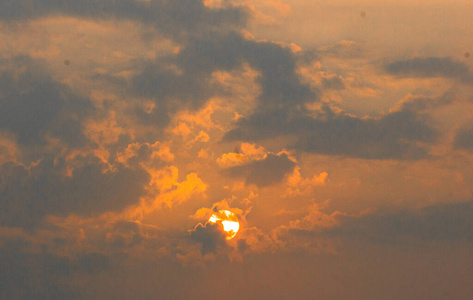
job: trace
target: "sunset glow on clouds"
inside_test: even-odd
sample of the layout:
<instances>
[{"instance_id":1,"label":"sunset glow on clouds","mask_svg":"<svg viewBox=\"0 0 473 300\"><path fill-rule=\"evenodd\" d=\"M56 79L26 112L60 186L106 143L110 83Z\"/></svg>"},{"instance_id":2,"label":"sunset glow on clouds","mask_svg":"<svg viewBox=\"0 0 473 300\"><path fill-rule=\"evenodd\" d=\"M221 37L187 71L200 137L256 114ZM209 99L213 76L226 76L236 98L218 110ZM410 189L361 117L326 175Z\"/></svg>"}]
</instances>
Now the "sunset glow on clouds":
<instances>
[{"instance_id":1,"label":"sunset glow on clouds","mask_svg":"<svg viewBox=\"0 0 473 300\"><path fill-rule=\"evenodd\" d=\"M473 281L473 39L473 4L466 0L373 1L237 0L92 0L88 1L0 0L0 251L0 299L468 299ZM238 228L236 235L223 232L224 211L232 212L232 228Z\"/></svg>"}]
</instances>

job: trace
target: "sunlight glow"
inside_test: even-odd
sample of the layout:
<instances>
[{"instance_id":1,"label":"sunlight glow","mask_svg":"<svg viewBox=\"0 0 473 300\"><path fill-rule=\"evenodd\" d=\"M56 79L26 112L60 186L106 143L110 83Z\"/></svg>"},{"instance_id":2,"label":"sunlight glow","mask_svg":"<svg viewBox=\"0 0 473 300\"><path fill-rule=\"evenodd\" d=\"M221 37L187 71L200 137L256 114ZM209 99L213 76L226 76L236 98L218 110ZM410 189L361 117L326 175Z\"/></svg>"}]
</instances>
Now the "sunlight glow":
<instances>
[{"instance_id":1,"label":"sunlight glow","mask_svg":"<svg viewBox=\"0 0 473 300\"><path fill-rule=\"evenodd\" d=\"M221 224L225 233L227 234L226 239L229 240L236 236L240 226L238 219L234 213L230 211L226 210L221 210L217 212L216 212L209 218L209 222L214 223Z\"/></svg>"}]
</instances>

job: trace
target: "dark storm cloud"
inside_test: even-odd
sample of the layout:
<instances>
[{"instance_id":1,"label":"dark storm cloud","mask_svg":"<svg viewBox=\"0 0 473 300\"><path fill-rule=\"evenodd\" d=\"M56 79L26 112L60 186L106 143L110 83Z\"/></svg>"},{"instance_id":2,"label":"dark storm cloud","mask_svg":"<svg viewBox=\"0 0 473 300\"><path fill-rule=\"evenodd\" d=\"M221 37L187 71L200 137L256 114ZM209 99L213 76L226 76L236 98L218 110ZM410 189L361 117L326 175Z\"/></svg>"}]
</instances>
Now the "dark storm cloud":
<instances>
[{"instance_id":1,"label":"dark storm cloud","mask_svg":"<svg viewBox=\"0 0 473 300\"><path fill-rule=\"evenodd\" d=\"M0 1L0 18L13 23L48 16L62 16L66 15L99 20L114 18L122 20L131 20L152 26L161 34L179 44L184 49L178 58L160 58L155 62L145 62L146 67L133 80L129 89L131 94L141 96L154 98L156 106L152 113L146 113L137 106L134 112L140 122L151 125L162 127L166 126L174 113L188 106L196 109L212 95L212 88L207 83L210 69L218 69L212 63L202 69L189 70L200 60L208 62L213 60L212 55L216 53L202 53L208 50L204 45L209 41L219 43L219 38L223 33L242 28L246 23L248 13L245 9L228 5L224 8L218 9L206 7L201 0L156 0L146 1L124 0L104 0L68 1L48 0L44 1L34 0L20 0L18 1ZM218 64L226 63L231 60L231 56L223 52L232 49L223 43ZM113 77L102 76L109 84L120 85L127 84L122 80ZM175 64L186 72L179 75L169 69L170 64ZM217 38L208 38L215 35ZM200 45L205 47L199 50Z\"/></svg>"},{"instance_id":2,"label":"dark storm cloud","mask_svg":"<svg viewBox=\"0 0 473 300\"><path fill-rule=\"evenodd\" d=\"M36 0L21 0L17 1L0 1L0 18L7 21L13 22L48 16L60 16L67 15L100 20L114 18L122 20L131 20L152 26L161 34L180 44L184 49L177 58L160 58L155 62L146 62L144 70L132 80L129 90L134 95L154 98L156 106L152 113L147 113L138 107L134 110L138 120L146 124L162 127L166 126L174 113L186 106L197 108L213 94L212 89L206 81L209 77L211 71L227 67L235 53L237 60L241 58L240 50L243 39L235 34L238 39L229 44L221 41L221 33L230 32L234 29L239 29L246 24L248 13L245 9L228 5L224 8L218 9L211 9L205 6L202 1L194 0L156 0L146 1L124 0L104 0L68 1L48 0L44 1ZM109 76L107 79L110 84L123 85L127 82ZM179 75L169 69L170 64L175 64L185 72ZM240 46L230 53L226 53L236 43ZM215 59L219 59L217 63L212 63ZM216 50L212 48L221 44Z\"/></svg>"},{"instance_id":3,"label":"dark storm cloud","mask_svg":"<svg viewBox=\"0 0 473 300\"><path fill-rule=\"evenodd\" d=\"M296 165L293 161L288 158L286 154L277 155L273 154L268 154L266 158L262 160L256 160L244 165L229 168L222 171L229 176L234 177L244 178L247 184L255 184L259 186L266 186L274 184L281 181L285 175L293 171L293 170Z\"/></svg>"},{"instance_id":4,"label":"dark storm cloud","mask_svg":"<svg viewBox=\"0 0 473 300\"><path fill-rule=\"evenodd\" d=\"M362 119L352 116L335 114L329 108L325 108L325 114L315 118L308 116L302 112L294 113L279 110L267 111L255 114L238 122L237 128L227 133L224 140L246 140L255 141L273 137L288 135L296 136L296 142L288 147L298 150L329 155L336 155L369 159L405 159L409 160L427 157L427 149L419 146L418 142L430 143L435 141L438 135L437 131L428 125L422 116L407 110L388 114L379 119Z\"/></svg>"},{"instance_id":5,"label":"dark storm cloud","mask_svg":"<svg viewBox=\"0 0 473 300\"><path fill-rule=\"evenodd\" d=\"M198 108L207 101L210 96L214 94L211 87L208 83L210 73L202 70L200 74L191 74L186 72L179 74L171 70L159 60L150 64L138 75L133 78L129 91L134 95L151 98L155 105L154 109L150 112L145 112L141 106L137 106L134 112L137 117L137 121L148 125L152 125L161 128L167 126L171 119L173 114L185 107L194 108Z\"/></svg>"},{"instance_id":6,"label":"dark storm cloud","mask_svg":"<svg viewBox=\"0 0 473 300\"><path fill-rule=\"evenodd\" d=\"M137 105L134 111L137 121L149 125L157 126L161 128L166 126L176 112L184 108L191 109L198 109L212 97L224 93L217 85L209 83L215 71L231 71L242 67L245 62L262 74L256 79L262 89L262 93L258 99L259 103L259 110L275 109L292 110L294 106L316 100L316 93L310 89L308 85L301 83L296 72L296 64L298 59L290 49L270 42L259 42L247 39L235 31L229 30L218 31L209 31L182 41L181 49L178 54L165 57L160 57L154 61L145 63L145 67L129 82L121 81L117 82L117 78L108 78L112 84L127 85L127 92L132 96L151 98L154 102L155 106L151 112L144 110L142 106ZM329 81L328 84L335 88L340 88L340 83Z\"/></svg>"},{"instance_id":7,"label":"dark storm cloud","mask_svg":"<svg viewBox=\"0 0 473 300\"><path fill-rule=\"evenodd\" d=\"M87 18L101 19L106 18L116 18L134 20L152 25L165 35L179 39L213 29L221 29L230 26L241 25L246 22L247 15L243 10L232 7L220 9L210 9L204 6L202 1L190 0L156 0L146 1L124 0L111 0L107 1L97 0L72 1L52 0L21 0L15 1L5 0L0 2L0 18L9 21L23 21L27 19L50 16L69 15Z\"/></svg>"},{"instance_id":8,"label":"dark storm cloud","mask_svg":"<svg viewBox=\"0 0 473 300\"><path fill-rule=\"evenodd\" d=\"M360 238L364 237L373 241L384 242L394 242L399 238L404 238L409 237L421 240L442 240L446 241L461 240L473 241L473 202L463 202L465 203L445 204L440 204L431 206L415 211L402 211L390 214L373 214L356 217L340 216L339 219L342 223L339 227L326 231L327 234L336 236L340 235L349 236Z\"/></svg>"},{"instance_id":9,"label":"dark storm cloud","mask_svg":"<svg viewBox=\"0 0 473 300\"><path fill-rule=\"evenodd\" d=\"M72 147L79 147L86 144L86 140L83 134L81 121L93 112L93 107L90 101L76 95L66 86L53 80L50 75L41 64L26 57L17 57L11 60L0 61L0 65L4 71L0 71L0 129L8 131L15 135L19 144L26 146L32 146L45 143L46 136L58 138Z\"/></svg>"},{"instance_id":10,"label":"dark storm cloud","mask_svg":"<svg viewBox=\"0 0 473 300\"><path fill-rule=\"evenodd\" d=\"M110 261L109 257L105 255L100 253L92 252L93 253L89 253L81 255L77 258L80 269L90 274L93 274L101 272L106 270L110 268Z\"/></svg>"},{"instance_id":11,"label":"dark storm cloud","mask_svg":"<svg viewBox=\"0 0 473 300\"><path fill-rule=\"evenodd\" d=\"M11 226L34 227L48 214L57 215L67 215L71 213L83 215L93 215L109 211L117 211L137 202L145 192L144 186L149 182L149 176L147 172L141 169L130 169L118 164L115 171L103 172L106 167L96 159L92 159L87 163L73 170L71 176L66 176L66 165L59 159L45 158L38 165L28 168L10 162L0 166L0 224L4 226Z\"/></svg>"},{"instance_id":12,"label":"dark storm cloud","mask_svg":"<svg viewBox=\"0 0 473 300\"><path fill-rule=\"evenodd\" d=\"M390 63L384 66L388 73L402 77L419 77L423 78L442 77L456 79L471 84L473 83L473 75L470 71L467 65L461 62L453 60L452 58L446 57L428 57L426 58L415 58L407 60L401 60Z\"/></svg>"},{"instance_id":13,"label":"dark storm cloud","mask_svg":"<svg viewBox=\"0 0 473 300\"><path fill-rule=\"evenodd\" d=\"M178 41L182 49L176 56L158 59L153 63L147 62L145 68L131 80L128 90L132 95L154 99L156 108L150 113L137 106L134 112L139 122L160 127L166 126L175 112L184 108L197 109L219 90L208 83L212 72L219 70L229 71L241 67L245 62L262 73L258 80L263 91L259 99L258 111L274 110L292 112L298 106L309 101L316 101L316 94L306 85L301 83L295 71L297 59L290 49L270 42L258 42L246 39L234 30L245 24L247 13L241 8L229 7L222 9L209 9L200 1L188 0L166 1L133 1L129 0L107 1L87 1L83 2L50 0L38 2L34 1L1 2L0 7L0 17L12 21L51 15L69 15L100 19L104 17L114 17L133 20L154 25L164 35ZM339 89L340 83L331 81L326 84ZM176 66L179 71L172 71L170 65Z\"/></svg>"},{"instance_id":14,"label":"dark storm cloud","mask_svg":"<svg viewBox=\"0 0 473 300\"><path fill-rule=\"evenodd\" d=\"M3 244L0 248L0 299L49 299L53 300L70 299L84 299L85 296L78 285L74 285L73 281L77 278L82 275L86 276L109 270L112 266L111 258L103 254L95 252L85 253L79 255L63 256L51 253L44 249L38 252L29 250L31 243L18 236L17 238L3 238Z\"/></svg>"},{"instance_id":15,"label":"dark storm cloud","mask_svg":"<svg viewBox=\"0 0 473 300\"><path fill-rule=\"evenodd\" d=\"M227 64L219 63L221 55L212 51L220 48L212 44L204 53L208 53L210 57L217 57L213 60L195 58L191 60L200 63L194 69L200 70L205 65L211 66L232 67L238 64L240 59L249 62L251 66L262 72L258 80L262 87L262 93L258 100L258 106L252 114L237 121L235 128L225 134L223 141L256 141L283 136L295 136L296 142L288 146L293 149L329 155L337 155L370 159L419 159L427 156L427 150L417 142L430 143L436 141L437 131L429 125L425 117L407 108L399 112L394 112L377 119L358 118L352 116L336 114L327 107L315 118L304 108L303 103L319 101L318 92L301 83L294 71L297 58L292 52L275 44L259 43L245 40L237 36L230 36L225 42L217 45L230 45L224 47L230 58ZM325 82L326 88L343 89L343 83L339 77Z\"/></svg>"},{"instance_id":16,"label":"dark storm cloud","mask_svg":"<svg viewBox=\"0 0 473 300\"><path fill-rule=\"evenodd\" d=\"M473 153L473 126L467 126L469 127L464 127L458 130L455 137L454 142L454 148L456 149L460 149L469 151Z\"/></svg>"},{"instance_id":17,"label":"dark storm cloud","mask_svg":"<svg viewBox=\"0 0 473 300\"><path fill-rule=\"evenodd\" d=\"M298 108L290 107L290 106L286 109L280 109L279 107L271 108L269 106L265 109L261 108L257 109L254 113L247 117L238 119L235 128L226 133L223 139L225 141L233 141L237 140L248 141L255 141L287 135L294 134L298 131L301 133L306 131L311 125L312 119L305 113Z\"/></svg>"},{"instance_id":18,"label":"dark storm cloud","mask_svg":"<svg viewBox=\"0 0 473 300\"><path fill-rule=\"evenodd\" d=\"M415 143L420 142L431 142L435 140L436 135L436 131L425 124L421 118L414 113L407 111L403 111L389 114L379 119L361 119L349 116L337 116L326 121L312 121L312 128L307 128L307 135L299 139L295 144L295 148L305 151L326 154L348 156L369 159L419 159L427 156L426 150Z\"/></svg>"},{"instance_id":19,"label":"dark storm cloud","mask_svg":"<svg viewBox=\"0 0 473 300\"><path fill-rule=\"evenodd\" d=\"M202 254L212 253L216 252L218 248L224 248L227 246L225 240L226 235L220 226L216 223L206 223L205 225L199 224L195 227L195 229L191 231L191 238L202 245Z\"/></svg>"},{"instance_id":20,"label":"dark storm cloud","mask_svg":"<svg viewBox=\"0 0 473 300\"><path fill-rule=\"evenodd\" d=\"M30 253L11 247L12 241L8 241L11 248L0 248L0 299L7 299L80 299L78 287L74 288L63 283L65 277L70 276L73 270L70 260L68 258L46 253Z\"/></svg>"},{"instance_id":21,"label":"dark storm cloud","mask_svg":"<svg viewBox=\"0 0 473 300\"><path fill-rule=\"evenodd\" d=\"M189 40L177 56L159 60L147 66L142 73L134 77L130 89L136 95L155 98L156 109L150 114L138 111L141 121L163 126L167 124L172 114L184 105L189 108L195 109L200 107L212 96L219 92L218 88L209 84L209 80L214 71L230 71L239 68L245 63L261 72L261 76L257 79L262 88L262 93L258 100L260 110L275 109L291 110L293 106L316 100L316 94L306 85L301 83L295 72L297 58L289 49L270 42L258 42L246 39L236 32L229 32L225 33L218 33ZM175 65L181 72L175 72L169 69L170 64Z\"/></svg>"}]
</instances>

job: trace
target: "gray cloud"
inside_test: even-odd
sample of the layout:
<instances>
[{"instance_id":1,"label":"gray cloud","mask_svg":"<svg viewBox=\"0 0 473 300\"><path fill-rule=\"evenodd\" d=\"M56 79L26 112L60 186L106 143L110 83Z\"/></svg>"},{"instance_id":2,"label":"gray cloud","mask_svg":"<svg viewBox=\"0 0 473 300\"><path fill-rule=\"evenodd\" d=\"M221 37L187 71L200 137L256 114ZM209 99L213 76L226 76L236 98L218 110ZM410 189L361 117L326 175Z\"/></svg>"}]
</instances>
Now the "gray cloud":
<instances>
[{"instance_id":1,"label":"gray cloud","mask_svg":"<svg viewBox=\"0 0 473 300\"><path fill-rule=\"evenodd\" d=\"M307 137L301 137L295 145L295 148L305 151L326 154L331 154L371 159L419 159L427 156L427 150L417 145L416 142L431 142L435 140L436 136L436 131L423 122L422 118L408 110L389 114L379 119L359 119L355 117L347 116L338 116L326 121L314 121L311 129L307 128Z\"/></svg>"},{"instance_id":2,"label":"gray cloud","mask_svg":"<svg viewBox=\"0 0 473 300\"><path fill-rule=\"evenodd\" d=\"M226 248L226 244L225 239L226 235L217 223L208 223L208 221L205 225L199 224L191 231L191 238L202 245L202 254L214 253L220 248Z\"/></svg>"},{"instance_id":3,"label":"gray cloud","mask_svg":"<svg viewBox=\"0 0 473 300\"><path fill-rule=\"evenodd\" d=\"M140 61L126 70L126 74L136 74L130 81L104 76L107 86L103 91L106 95L118 85L127 92L117 95L113 109L105 102L103 116L97 116L90 101L75 94L65 85L56 81L43 67L30 59L18 58L3 63L0 75L0 129L16 137L22 155L29 149L38 155L34 164L7 163L0 166L0 226L34 228L49 214L64 216L71 214L89 217L108 211L119 211L131 204L137 204L151 178L140 166L144 161L159 169L162 162L151 161L152 148L146 143L125 164L115 163L111 166L91 156L78 157L68 166L64 157L71 152L52 155L46 147L48 135L75 149L85 147L91 151L97 146L83 136L82 129L86 120L100 121L109 112L116 112L118 127L132 130L133 120L160 129L165 128L178 111L199 108L222 91L210 83L213 71L234 71L246 63L261 74L256 79L261 88L256 109L251 115L240 119L224 140L256 141L278 137L290 137L288 144L279 146L306 152L372 159L417 159L428 157L428 146L435 141L438 134L424 113L436 99L422 98L403 104L400 110L377 118L361 118L336 113L326 107L319 114L306 110L304 104L319 101L319 93L300 81L296 71L296 63L306 59L277 44L245 39L238 31L248 18L246 12L241 8L208 9L198 0L75 0L0 0L0 21L20 26L32 18L71 16L91 20L131 20L158 31L181 47L178 54L150 61ZM181 258L196 259L186 246L202 245L202 254L218 253L228 248L222 230L215 224L198 225L188 236L166 236L133 222L88 220L84 226L86 239L75 242L66 237L77 234L82 224L61 230L50 225L35 233L25 230L3 228L7 234L26 234L38 245L0 237L0 299L115 299L119 298L156 299L180 299L263 298L286 299L293 297L312 299L315 291L320 299L361 298L381 298L390 287L397 298L444 297L467 299L471 285L468 279L458 281L458 269L469 272L468 254L446 256L443 247L435 256L402 252L396 260L391 249L380 252L372 247L359 247L354 254L345 249L335 255L313 256L303 252L300 247L287 249L290 253L251 253L250 239L237 241L237 248L244 257L243 262L229 263L218 257L205 268L186 267L176 262ZM317 232L317 236L369 239L385 242L408 236L420 239L449 241L472 240L472 203L432 206L422 210L356 217L340 217L341 227ZM435 77L440 76L472 83L471 74L461 63L445 58L429 58L393 63L389 72L397 76ZM229 175L263 186L273 185L294 169L295 164L285 155L270 154L266 159L224 171ZM345 41L324 54L350 59L361 57L360 46ZM123 134L116 145L106 145L110 153L110 164L133 139ZM100 253L104 248L114 254L129 253L134 260L115 270L115 257ZM470 128L458 133L454 147L472 149ZM127 109L141 98L153 99L155 107L151 114L136 106L134 110ZM338 77L322 79L323 89L343 89L343 81ZM203 162L193 161L190 153L191 166L177 160L181 180L187 170ZM144 138L140 132L139 142L154 142L160 135L154 131ZM143 221L162 224L174 216L166 209L167 219L158 221L154 215ZM49 253L47 247L56 247L67 256ZM306 246L314 250L318 243L304 240ZM196 199L191 205L197 209L203 200ZM470 253L470 244L459 252ZM360 266L367 268L360 276ZM432 258L440 263L432 266Z\"/></svg>"},{"instance_id":4,"label":"gray cloud","mask_svg":"<svg viewBox=\"0 0 473 300\"><path fill-rule=\"evenodd\" d=\"M48 16L56 16L65 14L79 17L100 19L107 18L118 18L139 21L153 26L165 35L178 39L184 39L191 35L199 35L210 30L220 30L246 24L247 14L243 10L231 6L226 8L218 9L210 9L204 6L202 1L188 0L176 0L172 1L160 0L145 1L123 0L104 1L94 0L75 1L41 0L21 0L17 1L0 1L0 18L12 22Z\"/></svg>"},{"instance_id":5,"label":"gray cloud","mask_svg":"<svg viewBox=\"0 0 473 300\"><path fill-rule=\"evenodd\" d=\"M75 268L72 262L69 258L45 252L36 253L32 253L27 250L29 243L20 238L3 239L5 246L0 248L0 299L79 299L79 291L77 287L74 288L60 282L73 274Z\"/></svg>"},{"instance_id":6,"label":"gray cloud","mask_svg":"<svg viewBox=\"0 0 473 300\"><path fill-rule=\"evenodd\" d=\"M259 99L259 104L253 114L237 121L235 128L225 134L223 141L256 141L283 136L295 137L296 142L287 146L293 149L329 155L337 155L370 159L402 159L413 160L428 157L428 150L425 146L421 146L418 142L428 144L434 142L438 135L437 131L428 123L428 119L417 110L407 106L401 111L388 114L378 119L359 118L352 116L336 114L327 107L314 118L301 104L311 101L315 101L319 99L317 91L311 90L296 79L293 62L297 59L293 54L287 53L287 57L283 55L277 56L285 63L278 67L276 62L271 63L272 68L261 67L258 63L253 64L262 71L261 82L263 89L263 93ZM324 84L331 88L342 88L341 82L330 82ZM281 75L278 71L285 74Z\"/></svg>"},{"instance_id":7,"label":"gray cloud","mask_svg":"<svg viewBox=\"0 0 473 300\"><path fill-rule=\"evenodd\" d=\"M457 132L454 141L453 145L455 149L461 149L473 152L473 126L469 126L461 128Z\"/></svg>"},{"instance_id":8,"label":"gray cloud","mask_svg":"<svg viewBox=\"0 0 473 300\"><path fill-rule=\"evenodd\" d=\"M79 268L84 271L90 274L98 273L106 270L110 268L110 261L109 257L101 253L91 252L78 256L77 260Z\"/></svg>"},{"instance_id":9,"label":"gray cloud","mask_svg":"<svg viewBox=\"0 0 473 300\"><path fill-rule=\"evenodd\" d=\"M365 56L365 52L363 48L364 44L352 41L343 40L330 47L326 47L316 50L322 57L330 56L338 58L351 59L357 59L361 58Z\"/></svg>"},{"instance_id":10,"label":"gray cloud","mask_svg":"<svg viewBox=\"0 0 473 300\"><path fill-rule=\"evenodd\" d=\"M389 158L407 158L412 159L424 157L427 152L414 144L418 141L431 142L436 132L416 116L406 113L391 114L379 120L368 120L342 116L331 116L325 121L312 120L300 105L318 99L317 93L300 82L295 72L296 56L289 50L273 43L249 41L234 32L227 33L222 29L211 35L195 35L187 37L182 51L175 57L157 61L147 67L133 79L131 89L135 94L154 98L157 105L151 115L137 108L135 112L141 122L162 126L167 125L172 114L184 106L199 108L213 93L206 80L214 70L232 70L245 62L262 72L259 81L263 90L258 107L253 115L238 122L236 129L227 133L225 140L255 140L302 132L300 138L293 148L318 153L380 159ZM65 13L96 17L101 14L118 16L148 22L157 22L156 27L167 29L172 24L184 31L191 32L197 27L203 32L220 26L219 17L211 18L212 13L222 17L228 13L239 17L231 18L221 17L237 25L243 24L236 21L245 14L236 8L213 10L205 8L201 2L177 1L171 2L153 1L149 3L123 0L112 4L90 1L80 4L51 1L39 4L34 1L20 1L8 4L4 11L11 11L1 16L8 19L30 18L48 14ZM464 77L470 73L466 66L447 58L418 58L410 60L395 62L386 66L387 71L396 74L413 74L417 76L431 76ZM184 73L178 74L166 68L169 63L176 64ZM326 86L341 88L340 82L327 81ZM166 23L161 21L160 15L165 15L174 21ZM184 17L191 11L193 18L188 20ZM389 153L382 154L383 149L389 149ZM71 131L78 128L69 125Z\"/></svg>"},{"instance_id":11,"label":"gray cloud","mask_svg":"<svg viewBox=\"0 0 473 300\"><path fill-rule=\"evenodd\" d=\"M359 217L340 216L341 226L333 229L327 230L326 234L333 236L343 235L352 236L359 238L363 237L373 241L384 242L396 242L398 238L402 238L411 237L415 239L426 240L442 240L446 241L461 240L473 241L473 202L463 202L465 203L443 204L439 204L431 206L415 211L400 211L396 213L386 214L372 214Z\"/></svg>"},{"instance_id":12,"label":"gray cloud","mask_svg":"<svg viewBox=\"0 0 473 300\"><path fill-rule=\"evenodd\" d=\"M281 181L285 175L293 171L296 164L288 158L284 153L280 155L268 154L266 158L262 160L256 160L244 165L228 168L223 171L227 176L244 178L247 184L255 184L259 186L266 186L274 184Z\"/></svg>"},{"instance_id":13,"label":"gray cloud","mask_svg":"<svg viewBox=\"0 0 473 300\"><path fill-rule=\"evenodd\" d=\"M72 147L81 147L88 143L83 135L81 121L93 112L93 107L89 100L76 95L66 86L54 81L42 65L26 57L17 57L11 60L0 61L4 71L0 73L0 129L6 130L14 134L21 145L29 146L44 144L47 136L59 138Z\"/></svg>"},{"instance_id":14,"label":"gray cloud","mask_svg":"<svg viewBox=\"0 0 473 300\"><path fill-rule=\"evenodd\" d=\"M345 83L342 77L340 76L334 76L330 77L323 77L322 80L322 85L324 89L342 90L345 89Z\"/></svg>"},{"instance_id":15,"label":"gray cloud","mask_svg":"<svg viewBox=\"0 0 473 300\"><path fill-rule=\"evenodd\" d=\"M454 102L456 97L455 92L456 91L450 90L438 97L416 96L412 96L407 99L407 101L402 102L399 108L401 111L422 112L429 111L427 110L450 104Z\"/></svg>"},{"instance_id":16,"label":"gray cloud","mask_svg":"<svg viewBox=\"0 0 473 300\"><path fill-rule=\"evenodd\" d=\"M422 116L407 110L388 114L379 119L362 119L352 116L335 114L326 106L325 114L315 118L309 116L301 111L296 112L276 110L260 112L239 121L236 128L226 134L223 140L246 140L255 141L285 135L295 135L297 139L295 143L288 147L303 151L330 155L337 155L370 159L405 159L409 160L427 157L427 150L416 142L430 143L435 141L438 135L437 131L428 125Z\"/></svg>"},{"instance_id":17,"label":"gray cloud","mask_svg":"<svg viewBox=\"0 0 473 300\"><path fill-rule=\"evenodd\" d=\"M140 225L138 223L126 221L118 221L113 227L112 231L109 234L110 243L113 249L120 249L142 244L145 238L142 233Z\"/></svg>"},{"instance_id":18,"label":"gray cloud","mask_svg":"<svg viewBox=\"0 0 473 300\"><path fill-rule=\"evenodd\" d=\"M66 176L66 166L63 161L50 158L42 160L39 164L28 169L23 166L12 163L6 163L0 167L0 224L4 226L18 226L29 227L36 226L47 214L58 215L66 215L73 213L84 215L92 215L109 211L116 211L134 203L145 193L145 186L149 180L149 174L142 169L131 169L118 164L116 171L102 172L106 167L96 159L91 159L91 161L73 170L71 176Z\"/></svg>"},{"instance_id":19,"label":"gray cloud","mask_svg":"<svg viewBox=\"0 0 473 300\"><path fill-rule=\"evenodd\" d=\"M7 13L0 14L4 19L12 21L51 15L68 14L90 18L117 17L152 24L164 35L178 41L183 48L177 55L158 59L154 62L147 62L144 69L132 79L128 89L132 95L155 99L155 108L151 113L145 112L138 106L135 110L136 120L145 124L163 127L168 124L173 114L184 108L198 108L219 90L208 83L213 70L232 70L241 66L245 62L262 73L258 80L262 88L262 93L259 99L259 111L270 110L292 111L294 107L310 101L317 101L317 94L306 85L301 83L295 71L297 58L289 49L270 42L258 42L246 39L234 30L245 24L246 14L242 8L229 7L222 9L209 9L200 1L186 0L170 1L136 1L122 0L110 2L87 1L82 3L49 0L45 2L29 1L21 1L0 5ZM183 73L177 73L170 70L169 65L175 65ZM111 84L118 84L117 80L110 79ZM333 82L326 82L333 87ZM119 84L127 84L120 81Z\"/></svg>"},{"instance_id":20,"label":"gray cloud","mask_svg":"<svg viewBox=\"0 0 473 300\"><path fill-rule=\"evenodd\" d=\"M209 83L212 72L220 70L230 71L240 67L245 62L262 73L258 80L262 88L262 93L259 99L259 110L276 109L285 110L307 102L316 100L316 94L306 85L301 83L298 77L295 73L297 57L288 49L270 42L258 42L245 39L238 33L230 31L192 39L188 41L177 56L159 60L149 65L138 75L134 77L130 89L137 95L155 98L156 108L151 114L147 114L137 109L140 121L165 126L169 120L171 115L183 106L195 109L200 107L212 96L221 92ZM182 71L181 75L171 71L166 67L171 63L178 67Z\"/></svg>"},{"instance_id":21,"label":"gray cloud","mask_svg":"<svg viewBox=\"0 0 473 300\"><path fill-rule=\"evenodd\" d=\"M419 77L424 78L439 77L443 77L455 79L468 83L473 83L473 75L470 71L468 66L463 63L448 57L428 57L426 58L416 58L405 60L401 60L390 63L384 66L386 71L391 74L403 77Z\"/></svg>"},{"instance_id":22,"label":"gray cloud","mask_svg":"<svg viewBox=\"0 0 473 300\"><path fill-rule=\"evenodd\" d=\"M20 237L8 238L3 237L3 242L0 248L0 299L7 299L81 299L88 298L85 291L81 289L77 281L78 278L90 276L105 271L109 271L121 261L115 261L110 257L101 253L95 252L87 252L77 255L64 256L49 252L45 247L40 251L32 251L32 247L31 243Z\"/></svg>"},{"instance_id":23,"label":"gray cloud","mask_svg":"<svg viewBox=\"0 0 473 300\"><path fill-rule=\"evenodd\" d=\"M213 55L220 55L219 68L223 68L222 64L227 64L231 57L224 52L232 48L224 42L221 47L211 53L206 52L221 42L221 35L241 27L246 23L247 13L244 9L236 7L230 5L220 9L211 9L205 6L202 1L188 0L167 1L163 0L141 1L128 0L100 1L90 0L78 2L74 1L59 1L55 0L33 1L20 0L15 2L9 1L0 1L0 18L11 23L48 16L68 15L101 20L105 18L116 18L122 20L131 20L150 25L157 29L159 33L183 46L184 50L177 57L159 58L155 63L145 62L146 68L132 80L128 90L134 95L154 98L156 106L152 113L147 113L137 106L134 112L137 120L146 124L162 127L166 126L174 113L188 106L190 108L198 108L213 94L212 89L206 81L209 77L211 69L218 69L212 64L196 66L199 61L208 63L214 59ZM98 79L107 79L109 84L118 85L128 84L120 79L100 75ZM62 131L78 130L76 124L62 124L60 134L68 135ZM181 76L169 70L169 64L175 64L185 72ZM55 112L56 107L53 97L50 110L43 115L47 117ZM45 86L45 92L51 91Z\"/></svg>"},{"instance_id":24,"label":"gray cloud","mask_svg":"<svg viewBox=\"0 0 473 300\"><path fill-rule=\"evenodd\" d=\"M237 242L237 248L240 253L245 253L249 248L249 247L245 239L239 239Z\"/></svg>"}]
</instances>

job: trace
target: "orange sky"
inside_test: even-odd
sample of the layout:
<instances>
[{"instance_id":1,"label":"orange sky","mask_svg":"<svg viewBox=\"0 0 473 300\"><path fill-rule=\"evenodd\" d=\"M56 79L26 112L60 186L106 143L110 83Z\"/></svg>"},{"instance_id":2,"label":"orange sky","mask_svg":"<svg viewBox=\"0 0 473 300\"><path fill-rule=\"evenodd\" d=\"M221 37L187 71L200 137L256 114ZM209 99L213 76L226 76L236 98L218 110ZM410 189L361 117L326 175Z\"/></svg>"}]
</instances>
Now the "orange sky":
<instances>
[{"instance_id":1,"label":"orange sky","mask_svg":"<svg viewBox=\"0 0 473 300\"><path fill-rule=\"evenodd\" d=\"M472 286L473 217L473 3L465 0L407 1L199 0L97 0L85 1L21 0L0 2L0 252L0 299L260 299L467 299ZM240 222L239 233L228 241L218 225L206 221L218 210L231 210Z\"/></svg>"}]
</instances>

